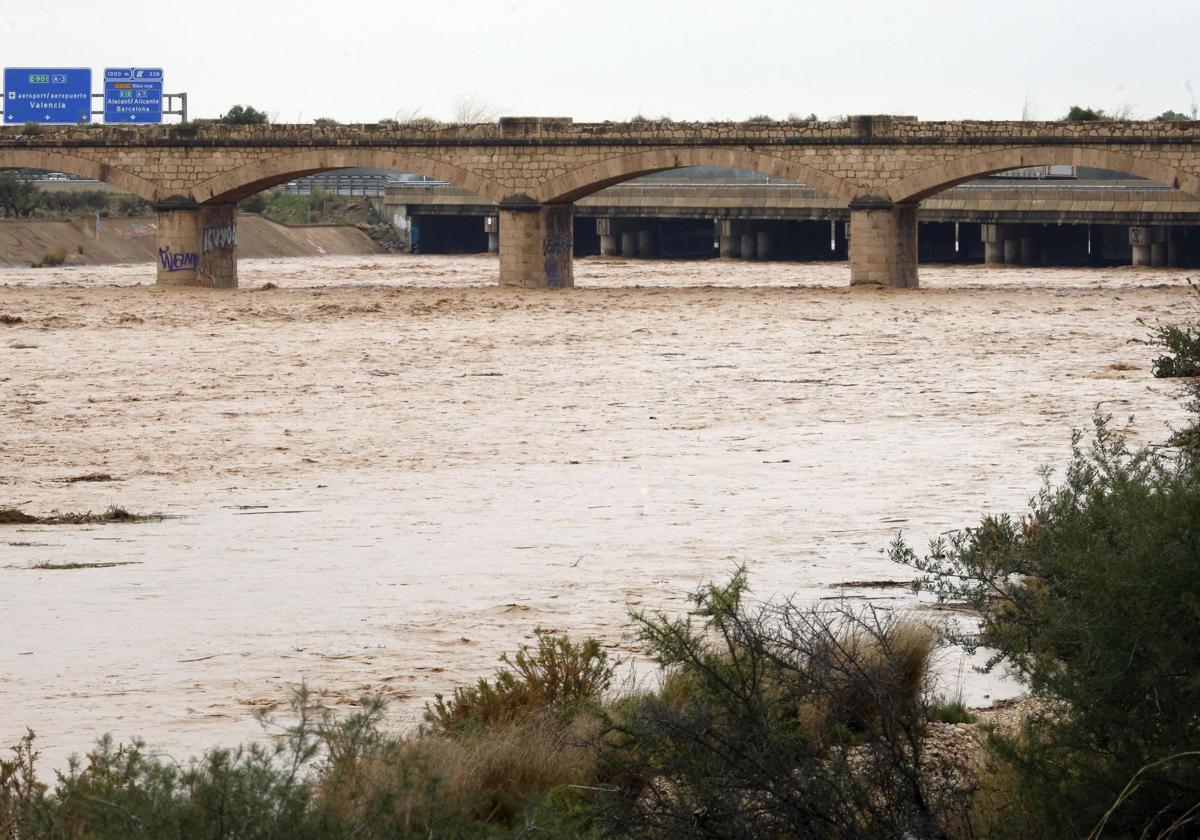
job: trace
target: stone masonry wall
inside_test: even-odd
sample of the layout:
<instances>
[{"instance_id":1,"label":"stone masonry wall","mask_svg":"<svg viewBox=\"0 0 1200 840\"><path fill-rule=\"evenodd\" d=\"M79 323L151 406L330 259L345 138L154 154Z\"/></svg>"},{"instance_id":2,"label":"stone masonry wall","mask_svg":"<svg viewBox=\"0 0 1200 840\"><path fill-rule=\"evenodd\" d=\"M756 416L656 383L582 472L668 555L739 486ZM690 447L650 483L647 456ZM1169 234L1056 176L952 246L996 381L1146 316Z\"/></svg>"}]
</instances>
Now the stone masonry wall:
<instances>
[{"instance_id":1,"label":"stone masonry wall","mask_svg":"<svg viewBox=\"0 0 1200 840\"><path fill-rule=\"evenodd\" d=\"M522 195L536 202L568 202L595 189L649 171L691 165L744 167L811 185L844 202L867 195L895 202L918 200L940 188L989 171L1046 163L1091 165L1131 172L1200 196L1200 122L1025 123L1015 122L925 122L903 117L856 117L837 123L673 123L669 122L576 124L564 119L509 119L496 124L423 128L411 126L330 126L70 127L26 133L19 126L0 129L0 168L30 167L56 169L99 178L156 202L228 202L314 169L348 166L377 166L421 172L445 179L497 201Z\"/></svg>"}]
</instances>

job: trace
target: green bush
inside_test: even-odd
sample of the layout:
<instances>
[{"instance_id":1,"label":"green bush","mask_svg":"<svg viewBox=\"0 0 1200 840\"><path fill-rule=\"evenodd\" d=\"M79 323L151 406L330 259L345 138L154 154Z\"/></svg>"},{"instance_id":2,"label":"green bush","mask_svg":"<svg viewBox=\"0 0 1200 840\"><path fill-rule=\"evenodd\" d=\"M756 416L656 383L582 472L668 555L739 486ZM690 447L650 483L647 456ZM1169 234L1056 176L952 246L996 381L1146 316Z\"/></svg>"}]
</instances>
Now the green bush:
<instances>
[{"instance_id":1,"label":"green bush","mask_svg":"<svg viewBox=\"0 0 1200 840\"><path fill-rule=\"evenodd\" d=\"M1068 122L1081 122L1100 121L1112 119L1103 109L1097 109L1089 107L1084 107L1076 105L1072 105L1067 114L1063 117L1061 121Z\"/></svg>"},{"instance_id":2,"label":"green bush","mask_svg":"<svg viewBox=\"0 0 1200 840\"><path fill-rule=\"evenodd\" d=\"M239 104L232 107L216 121L219 123L243 125L252 124L265 124L269 122L267 114L251 106L244 106Z\"/></svg>"},{"instance_id":3,"label":"green bush","mask_svg":"<svg viewBox=\"0 0 1200 840\"><path fill-rule=\"evenodd\" d=\"M1044 705L1016 736L995 738L996 755L1014 770L1014 800L1021 801L1026 816L996 836L1087 837L1114 804L1104 836L1158 836L1176 821L1188 827L1175 836L1193 836L1200 800L1200 756L1184 754L1200 745L1200 480L1196 457L1185 450L1169 456L1151 448L1130 450L1123 432L1098 418L1090 447L1076 434L1064 479L1056 485L1048 476L1024 517L988 516L979 525L933 543L928 554L920 556L898 538L891 549L892 559L921 571L917 587L934 592L940 600L964 603L984 616L978 635L957 638L969 648L984 646L994 651L989 668L1004 662Z\"/></svg>"},{"instance_id":4,"label":"green bush","mask_svg":"<svg viewBox=\"0 0 1200 840\"><path fill-rule=\"evenodd\" d=\"M1200 284L1188 279L1192 294L1192 321L1169 325L1157 324L1150 328L1150 336L1146 343L1165 351L1151 361L1154 376L1163 378L1182 377L1200 377L1200 316L1200 288ZM1145 322L1138 321L1146 326Z\"/></svg>"},{"instance_id":5,"label":"green bush","mask_svg":"<svg viewBox=\"0 0 1200 840\"><path fill-rule=\"evenodd\" d=\"M740 570L728 585L708 587L695 594L693 614L683 617L637 615L642 642L668 674L661 690L627 700L613 714L601 761L602 775L615 789L603 802L602 817L605 836L648 838L705 837L945 837L948 825L962 820L968 800L942 774L923 771L924 733L929 714L925 677L936 638L929 628L886 611L799 606L789 602L748 607L745 570Z\"/></svg>"},{"instance_id":6,"label":"green bush","mask_svg":"<svg viewBox=\"0 0 1200 840\"><path fill-rule=\"evenodd\" d=\"M241 200L238 205L240 211L248 213L263 213L268 204L266 193L259 192Z\"/></svg>"},{"instance_id":7,"label":"green bush","mask_svg":"<svg viewBox=\"0 0 1200 840\"><path fill-rule=\"evenodd\" d=\"M141 742L116 747L107 737L81 761L73 761L52 788L38 779L35 740L32 733L15 747L12 759L0 759L0 837L21 840L158 840L162 838L213 838L217 840L335 840L355 838L489 838L541 836L590 837L588 816L573 785L590 783L591 753L565 741L562 733L531 726L495 729L467 739L389 737L380 731L383 707L377 699L363 698L359 712L339 721L302 688L292 699L290 718L295 719L272 745L213 750L184 764L148 752Z\"/></svg>"},{"instance_id":8,"label":"green bush","mask_svg":"<svg viewBox=\"0 0 1200 840\"><path fill-rule=\"evenodd\" d=\"M492 680L480 679L476 684L457 689L449 699L439 694L426 711L426 720L439 731L453 733L479 729L504 723L521 722L536 714L549 712L570 718L589 705L598 704L612 683L615 668L597 640L589 638L579 645L563 635L555 635L539 628L535 630L536 647L522 646L511 658L506 654L501 657L506 667L499 669Z\"/></svg>"}]
</instances>

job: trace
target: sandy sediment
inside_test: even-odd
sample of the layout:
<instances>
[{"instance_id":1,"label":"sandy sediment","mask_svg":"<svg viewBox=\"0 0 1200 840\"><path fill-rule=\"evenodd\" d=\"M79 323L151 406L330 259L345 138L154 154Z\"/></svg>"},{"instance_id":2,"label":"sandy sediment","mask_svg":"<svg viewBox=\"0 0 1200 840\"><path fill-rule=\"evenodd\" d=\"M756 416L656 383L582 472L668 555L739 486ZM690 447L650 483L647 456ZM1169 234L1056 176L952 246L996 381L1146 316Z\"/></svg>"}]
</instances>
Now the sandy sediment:
<instances>
[{"instance_id":1,"label":"sandy sediment","mask_svg":"<svg viewBox=\"0 0 1200 840\"><path fill-rule=\"evenodd\" d=\"M1089 425L1095 410L1136 418L1138 439L1160 439L1183 416L1169 383L1153 380L1139 319L1172 318L1186 295L1183 271L922 268L922 291L848 289L845 265L578 261L576 291L496 289L494 258L381 257L243 261L239 292L155 288L150 265L11 271L0 275L0 323L0 502L34 512L102 510L111 504L178 517L150 523L69 527L16 526L0 529L0 582L6 626L0 641L0 742L13 742L31 725L53 763L106 730L184 754L256 733L249 711L278 704L301 679L343 702L377 689L391 696L397 725L415 720L425 699L486 672L537 626L597 636L626 652L630 607L679 609L684 593L745 563L758 596L854 597L911 607L904 590L843 588L844 582L906 578L880 551L899 530L917 544L988 511L1020 510L1038 483L1037 466L1064 460L1072 428ZM972 701L1006 692L955 660L944 664ZM32 567L81 561L130 565L52 571ZM67 482L87 472L109 474L113 481Z\"/></svg>"},{"instance_id":2,"label":"sandy sediment","mask_svg":"<svg viewBox=\"0 0 1200 840\"><path fill-rule=\"evenodd\" d=\"M0 266L26 266L43 261L45 255L59 249L64 252L68 266L138 263L153 264L157 253L155 216L103 218L97 234L94 215L82 215L68 220L0 220ZM238 247L240 255L247 258L369 255L381 250L365 233L350 225L310 225L284 226L253 214L241 214L238 220Z\"/></svg>"}]
</instances>

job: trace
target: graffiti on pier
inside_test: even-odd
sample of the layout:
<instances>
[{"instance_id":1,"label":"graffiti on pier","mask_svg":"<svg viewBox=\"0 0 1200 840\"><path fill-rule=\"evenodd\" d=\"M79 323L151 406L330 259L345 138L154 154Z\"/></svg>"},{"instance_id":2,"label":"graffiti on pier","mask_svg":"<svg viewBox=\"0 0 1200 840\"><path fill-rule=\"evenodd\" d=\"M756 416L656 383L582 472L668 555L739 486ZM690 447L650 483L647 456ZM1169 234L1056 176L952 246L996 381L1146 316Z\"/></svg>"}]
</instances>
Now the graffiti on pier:
<instances>
[{"instance_id":1,"label":"graffiti on pier","mask_svg":"<svg viewBox=\"0 0 1200 840\"><path fill-rule=\"evenodd\" d=\"M172 253L169 246L159 248L159 258L162 266L167 272L188 271L194 271L199 268L200 255L193 252L178 252Z\"/></svg>"},{"instance_id":2,"label":"graffiti on pier","mask_svg":"<svg viewBox=\"0 0 1200 840\"><path fill-rule=\"evenodd\" d=\"M216 250L230 250L235 249L237 242L236 224L232 224L224 226L204 228L203 236L202 252L206 254Z\"/></svg>"},{"instance_id":3,"label":"graffiti on pier","mask_svg":"<svg viewBox=\"0 0 1200 840\"><path fill-rule=\"evenodd\" d=\"M571 233L550 234L543 239L543 256L549 256L563 254L569 252L572 248L573 241Z\"/></svg>"}]
</instances>

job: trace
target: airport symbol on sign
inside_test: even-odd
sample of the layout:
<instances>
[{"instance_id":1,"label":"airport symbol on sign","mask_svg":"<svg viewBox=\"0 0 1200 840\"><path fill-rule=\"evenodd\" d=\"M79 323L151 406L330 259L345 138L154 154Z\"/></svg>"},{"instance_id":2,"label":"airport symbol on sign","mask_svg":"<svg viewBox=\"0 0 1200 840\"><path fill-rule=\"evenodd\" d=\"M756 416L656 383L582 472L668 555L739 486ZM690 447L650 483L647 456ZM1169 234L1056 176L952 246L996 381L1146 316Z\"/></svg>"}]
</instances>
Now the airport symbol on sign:
<instances>
[{"instance_id":1,"label":"airport symbol on sign","mask_svg":"<svg viewBox=\"0 0 1200 840\"><path fill-rule=\"evenodd\" d=\"M91 122L91 70L87 68L4 68L4 124L19 124L31 122L45 124L72 124Z\"/></svg>"}]
</instances>

